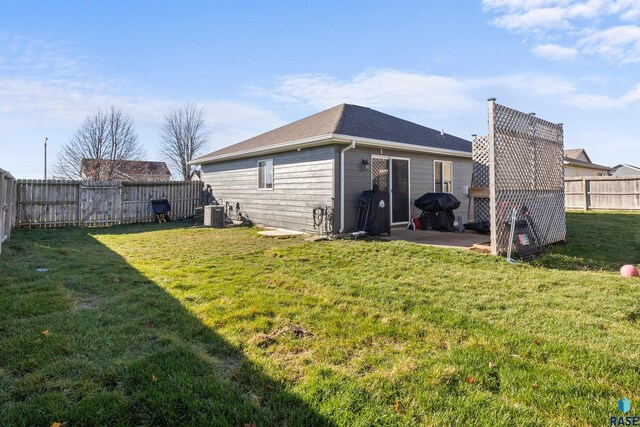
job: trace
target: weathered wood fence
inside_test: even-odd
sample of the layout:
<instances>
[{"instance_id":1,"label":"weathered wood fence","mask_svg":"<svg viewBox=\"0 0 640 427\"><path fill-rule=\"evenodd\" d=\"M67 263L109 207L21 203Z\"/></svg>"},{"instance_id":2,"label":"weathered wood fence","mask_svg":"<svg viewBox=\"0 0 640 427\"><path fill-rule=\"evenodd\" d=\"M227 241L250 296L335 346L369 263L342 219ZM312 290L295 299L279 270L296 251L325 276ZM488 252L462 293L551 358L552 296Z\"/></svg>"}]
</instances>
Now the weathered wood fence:
<instances>
[{"instance_id":1,"label":"weathered wood fence","mask_svg":"<svg viewBox=\"0 0 640 427\"><path fill-rule=\"evenodd\" d=\"M150 201L154 199L168 199L171 204L171 217L175 219L192 216L200 200L201 182L172 182L78 181L52 180L17 180L17 226L24 227L102 226L155 221Z\"/></svg>"},{"instance_id":2,"label":"weathered wood fence","mask_svg":"<svg viewBox=\"0 0 640 427\"><path fill-rule=\"evenodd\" d=\"M617 176L595 177L569 177L565 178L565 203L566 209L599 210L640 210L640 176Z\"/></svg>"},{"instance_id":3,"label":"weathered wood fence","mask_svg":"<svg viewBox=\"0 0 640 427\"><path fill-rule=\"evenodd\" d=\"M11 232L15 225L16 199L16 181L10 173L0 168L0 254L2 249L2 243L10 238Z\"/></svg>"}]
</instances>

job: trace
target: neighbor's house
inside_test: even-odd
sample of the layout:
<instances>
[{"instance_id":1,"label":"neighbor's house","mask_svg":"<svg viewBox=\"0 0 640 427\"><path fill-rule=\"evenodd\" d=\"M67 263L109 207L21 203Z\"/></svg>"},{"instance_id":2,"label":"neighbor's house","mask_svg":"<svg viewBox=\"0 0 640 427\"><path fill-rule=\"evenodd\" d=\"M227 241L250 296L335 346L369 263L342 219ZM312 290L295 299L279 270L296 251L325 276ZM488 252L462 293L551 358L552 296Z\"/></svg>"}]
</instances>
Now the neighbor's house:
<instances>
[{"instance_id":1,"label":"neighbor's house","mask_svg":"<svg viewBox=\"0 0 640 427\"><path fill-rule=\"evenodd\" d=\"M582 147L577 149L568 149L564 150L564 167L565 177L596 176L608 176L610 171L609 167L596 164L591 162L591 160L586 152Z\"/></svg>"},{"instance_id":2,"label":"neighbor's house","mask_svg":"<svg viewBox=\"0 0 640 427\"><path fill-rule=\"evenodd\" d=\"M189 175L189 179L192 181L202 181L201 170L198 168L192 168Z\"/></svg>"},{"instance_id":3,"label":"neighbor's house","mask_svg":"<svg viewBox=\"0 0 640 427\"><path fill-rule=\"evenodd\" d=\"M620 164L611 168L611 176L640 176L640 167L635 166L627 164Z\"/></svg>"},{"instance_id":4,"label":"neighbor's house","mask_svg":"<svg viewBox=\"0 0 640 427\"><path fill-rule=\"evenodd\" d=\"M390 211L392 224L404 225L414 216L420 214L413 209L413 200L428 192L452 192L463 204L455 214L465 215L468 201L465 192L470 183L472 169L471 142L466 140L361 106L342 104L201 157L191 163L201 165L202 181L212 186L215 197L231 204L239 203L241 211L258 224L298 230L313 230L313 207L319 204L334 205L334 229L335 233L353 230L356 218L356 202L359 195L376 184L390 193Z\"/></svg>"},{"instance_id":5,"label":"neighbor's house","mask_svg":"<svg viewBox=\"0 0 640 427\"><path fill-rule=\"evenodd\" d=\"M145 161L93 159L84 158L81 162L81 169L80 174L82 179L91 180L143 181L168 181L172 177L168 167L165 162Z\"/></svg>"}]
</instances>

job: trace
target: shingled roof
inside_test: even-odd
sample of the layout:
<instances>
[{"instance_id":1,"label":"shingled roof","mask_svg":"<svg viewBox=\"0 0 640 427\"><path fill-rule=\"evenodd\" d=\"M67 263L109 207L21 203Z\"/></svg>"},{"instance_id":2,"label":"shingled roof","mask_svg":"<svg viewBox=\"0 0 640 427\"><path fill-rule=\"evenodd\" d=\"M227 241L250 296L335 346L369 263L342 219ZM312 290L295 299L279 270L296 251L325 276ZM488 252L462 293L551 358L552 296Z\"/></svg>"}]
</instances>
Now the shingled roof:
<instances>
[{"instance_id":1,"label":"shingled roof","mask_svg":"<svg viewBox=\"0 0 640 427\"><path fill-rule=\"evenodd\" d=\"M581 148L576 149L564 149L564 163L568 165L572 165L576 166L589 168L603 170L610 170L610 167L592 163L585 149ZM587 159L586 161L579 158L582 154Z\"/></svg>"},{"instance_id":2,"label":"shingled roof","mask_svg":"<svg viewBox=\"0 0 640 427\"><path fill-rule=\"evenodd\" d=\"M208 154L193 161L196 163L220 156L231 155L235 153L257 151L277 144L324 136L328 139L335 136L345 136L417 145L416 146L467 152L471 153L471 142L412 122L389 115L369 108L348 104L341 104L331 108L259 135Z\"/></svg>"},{"instance_id":3,"label":"shingled roof","mask_svg":"<svg viewBox=\"0 0 640 427\"><path fill-rule=\"evenodd\" d=\"M592 162L591 161L589 157L584 148L579 148L575 149L565 149L564 152L565 157L566 157L570 159L579 159L580 155L584 155L588 162Z\"/></svg>"},{"instance_id":4,"label":"shingled roof","mask_svg":"<svg viewBox=\"0 0 640 427\"><path fill-rule=\"evenodd\" d=\"M149 161L120 160L114 160L102 159L100 160L84 158L81 162L81 176L93 179L108 179L128 181L160 181L169 180L171 176L168 166L165 162Z\"/></svg>"},{"instance_id":5,"label":"shingled roof","mask_svg":"<svg viewBox=\"0 0 640 427\"><path fill-rule=\"evenodd\" d=\"M597 164L587 161L565 157L564 159L564 163L568 165L572 165L581 167L590 168L594 169L607 170L607 171L611 169L610 167Z\"/></svg>"}]
</instances>

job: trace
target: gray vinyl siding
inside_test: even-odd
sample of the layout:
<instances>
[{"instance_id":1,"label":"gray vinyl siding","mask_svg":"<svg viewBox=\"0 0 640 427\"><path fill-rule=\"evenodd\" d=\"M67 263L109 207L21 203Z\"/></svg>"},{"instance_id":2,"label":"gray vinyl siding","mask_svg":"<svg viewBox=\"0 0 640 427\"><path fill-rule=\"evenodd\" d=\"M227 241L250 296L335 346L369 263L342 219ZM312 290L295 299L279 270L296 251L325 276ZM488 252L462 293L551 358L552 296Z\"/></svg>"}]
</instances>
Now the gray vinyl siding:
<instances>
[{"instance_id":1,"label":"gray vinyl siding","mask_svg":"<svg viewBox=\"0 0 640 427\"><path fill-rule=\"evenodd\" d=\"M383 150L364 147L358 147L345 153L345 231L350 231L354 229L356 216L356 200L363 191L371 189L371 170L362 170L361 164L363 158L371 162L371 156L375 155L408 158L410 171L410 192L411 216L419 216L420 212L413 207L413 202L425 193L434 191L433 168L434 160L452 161L453 175L453 194L461 202L461 206L455 212L455 216L463 216L463 221L467 222L468 197L464 191L464 186L469 186L471 182L472 164L471 158L466 158L388 150ZM339 200L340 184L340 151L345 146L336 146L336 200ZM336 231L339 227L339 206L336 202Z\"/></svg>"},{"instance_id":2,"label":"gray vinyl siding","mask_svg":"<svg viewBox=\"0 0 640 427\"><path fill-rule=\"evenodd\" d=\"M319 147L236 160L202 165L202 181L212 186L214 197L233 204L240 203L240 210L256 223L276 227L305 231L313 231L313 207L319 203L330 205L334 194L334 146L329 146ZM273 190L258 190L258 160L273 159Z\"/></svg>"},{"instance_id":3,"label":"gray vinyl siding","mask_svg":"<svg viewBox=\"0 0 640 427\"><path fill-rule=\"evenodd\" d=\"M640 170L632 168L630 168L626 166L621 166L613 171L611 174L613 176L636 176L640 175Z\"/></svg>"}]
</instances>

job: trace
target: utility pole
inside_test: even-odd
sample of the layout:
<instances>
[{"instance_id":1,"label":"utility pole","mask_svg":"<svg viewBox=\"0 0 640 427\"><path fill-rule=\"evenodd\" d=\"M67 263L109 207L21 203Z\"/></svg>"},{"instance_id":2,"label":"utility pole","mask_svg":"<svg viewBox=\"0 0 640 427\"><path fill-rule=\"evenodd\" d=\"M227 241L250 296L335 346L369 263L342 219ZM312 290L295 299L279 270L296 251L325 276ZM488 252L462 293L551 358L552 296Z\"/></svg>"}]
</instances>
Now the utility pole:
<instances>
[{"instance_id":1,"label":"utility pole","mask_svg":"<svg viewBox=\"0 0 640 427\"><path fill-rule=\"evenodd\" d=\"M48 139L49 138L45 137L44 148L44 178L46 181L47 177L47 143Z\"/></svg>"}]
</instances>

